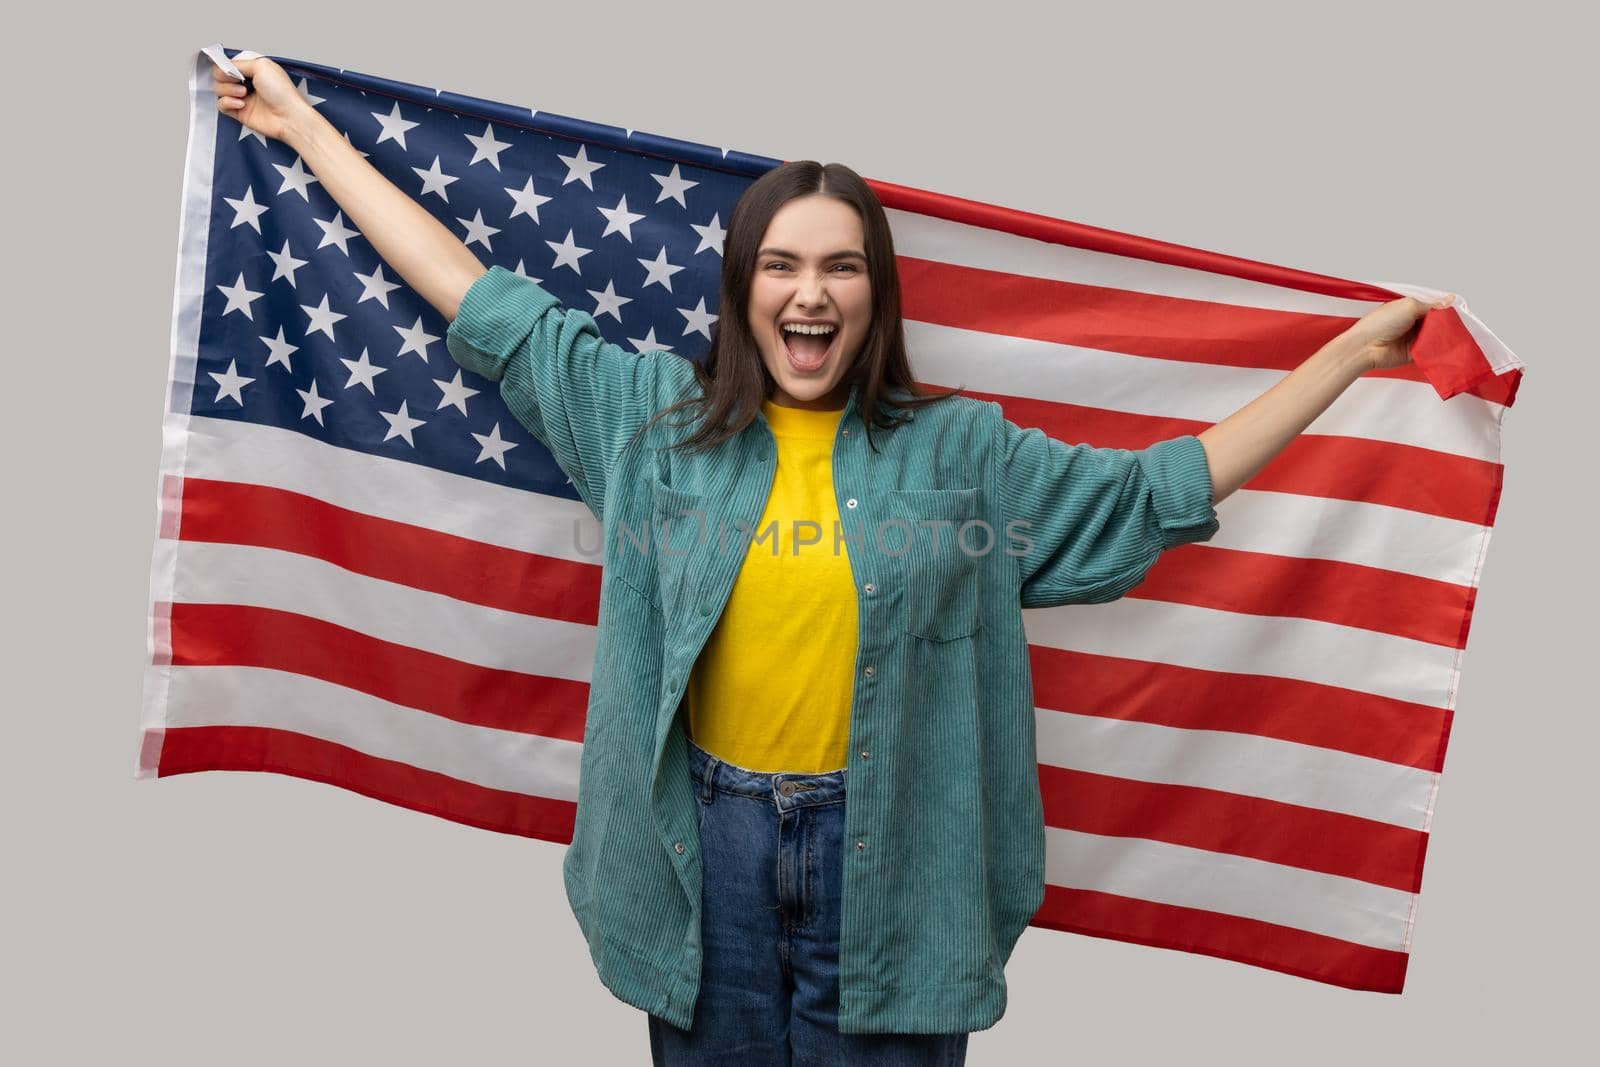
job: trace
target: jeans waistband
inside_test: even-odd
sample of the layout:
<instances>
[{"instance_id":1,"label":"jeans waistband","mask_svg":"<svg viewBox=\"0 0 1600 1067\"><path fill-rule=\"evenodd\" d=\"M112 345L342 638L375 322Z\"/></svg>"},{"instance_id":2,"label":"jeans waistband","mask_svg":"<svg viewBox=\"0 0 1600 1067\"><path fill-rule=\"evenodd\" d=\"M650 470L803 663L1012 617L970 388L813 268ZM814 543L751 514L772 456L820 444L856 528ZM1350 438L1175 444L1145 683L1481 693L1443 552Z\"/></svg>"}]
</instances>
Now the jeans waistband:
<instances>
[{"instance_id":1,"label":"jeans waistband","mask_svg":"<svg viewBox=\"0 0 1600 1067\"><path fill-rule=\"evenodd\" d=\"M760 772L732 764L702 749L691 740L685 738L692 779L704 794L713 789L773 802L781 809L841 802L845 797L847 772L844 768L827 772Z\"/></svg>"}]
</instances>

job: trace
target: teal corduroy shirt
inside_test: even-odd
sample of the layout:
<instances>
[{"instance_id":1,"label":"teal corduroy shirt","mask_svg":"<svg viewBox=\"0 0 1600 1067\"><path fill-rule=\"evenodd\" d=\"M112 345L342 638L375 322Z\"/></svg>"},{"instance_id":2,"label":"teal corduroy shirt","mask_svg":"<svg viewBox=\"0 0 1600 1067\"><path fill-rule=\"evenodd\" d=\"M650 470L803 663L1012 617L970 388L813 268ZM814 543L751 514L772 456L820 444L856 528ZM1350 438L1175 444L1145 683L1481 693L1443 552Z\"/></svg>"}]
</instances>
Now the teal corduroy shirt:
<instances>
[{"instance_id":1,"label":"teal corduroy shirt","mask_svg":"<svg viewBox=\"0 0 1600 1067\"><path fill-rule=\"evenodd\" d=\"M1165 548L1208 539L1218 530L1208 463L1198 438L1185 434L1136 451L1064 443L1005 419L998 404L961 396L909 412L903 426L875 430L872 450L853 389L834 438L833 473L842 528L835 532L855 580L859 624L852 699L842 882L839 1028L842 1033L949 1033L987 1029L1006 1009L1004 965L1044 898L1045 837L1035 744L1035 710L1022 608L1113 601L1138 584ZM470 287L447 333L447 347L460 365L496 383L511 412L551 452L605 531L605 552L595 660L584 732L575 830L563 864L565 890L602 982L621 1000L682 1028L690 1027L701 976L701 866L681 707L691 667L722 612L773 483L776 444L763 416L721 446L698 456L662 448L684 432L675 413L634 439L645 419L696 388L687 359L661 350L635 355L603 340L592 318L518 275L495 266Z\"/></svg>"}]
</instances>

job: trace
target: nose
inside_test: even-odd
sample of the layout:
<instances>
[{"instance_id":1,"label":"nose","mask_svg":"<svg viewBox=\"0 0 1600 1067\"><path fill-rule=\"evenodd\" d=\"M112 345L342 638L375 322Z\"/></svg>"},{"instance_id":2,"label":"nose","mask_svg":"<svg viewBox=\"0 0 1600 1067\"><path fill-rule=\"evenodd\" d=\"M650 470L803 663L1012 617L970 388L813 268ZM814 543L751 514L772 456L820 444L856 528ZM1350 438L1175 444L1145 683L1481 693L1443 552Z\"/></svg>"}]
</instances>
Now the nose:
<instances>
[{"instance_id":1,"label":"nose","mask_svg":"<svg viewBox=\"0 0 1600 1067\"><path fill-rule=\"evenodd\" d=\"M826 288L826 275L811 273L804 273L797 284L796 299L799 304L808 308L819 308L827 303Z\"/></svg>"}]
</instances>

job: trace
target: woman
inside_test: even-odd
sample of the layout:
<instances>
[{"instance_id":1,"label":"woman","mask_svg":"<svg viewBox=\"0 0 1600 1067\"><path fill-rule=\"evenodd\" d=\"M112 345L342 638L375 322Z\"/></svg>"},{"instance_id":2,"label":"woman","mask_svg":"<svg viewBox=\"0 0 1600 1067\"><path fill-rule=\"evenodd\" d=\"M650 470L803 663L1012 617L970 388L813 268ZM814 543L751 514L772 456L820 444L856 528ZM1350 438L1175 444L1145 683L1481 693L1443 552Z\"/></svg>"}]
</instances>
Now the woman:
<instances>
[{"instance_id":1,"label":"woman","mask_svg":"<svg viewBox=\"0 0 1600 1067\"><path fill-rule=\"evenodd\" d=\"M993 1025L1005 1008L1004 962L1043 898L1044 841L1022 607L1111 601L1138 584L1163 550L1216 533L1215 506L1259 470L1366 370L1403 365L1425 304L1404 298L1375 309L1255 401L1213 427L1134 451L1068 445L1003 419L998 405L917 390L906 357L892 239L881 204L848 167L792 162L762 175L741 197L726 232L719 327L703 366L660 351L634 356L602 341L591 318L502 267L486 268L458 238L368 164L267 59L237 60L253 91L216 73L218 107L256 131L289 143L386 262L450 322L447 344L457 362L495 382L513 414L547 446L606 531L606 558L574 837L563 864L566 891L603 982L623 1001L645 1010L656 1063L963 1063L969 1032Z\"/></svg>"}]
</instances>

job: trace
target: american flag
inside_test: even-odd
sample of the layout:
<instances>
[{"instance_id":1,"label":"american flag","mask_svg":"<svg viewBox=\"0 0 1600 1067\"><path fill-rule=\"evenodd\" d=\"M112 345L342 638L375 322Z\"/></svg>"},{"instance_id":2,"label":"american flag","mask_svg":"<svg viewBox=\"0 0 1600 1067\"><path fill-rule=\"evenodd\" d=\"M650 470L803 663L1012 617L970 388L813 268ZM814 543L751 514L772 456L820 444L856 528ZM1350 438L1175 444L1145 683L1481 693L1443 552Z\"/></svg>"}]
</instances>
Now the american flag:
<instances>
[{"instance_id":1,"label":"american flag","mask_svg":"<svg viewBox=\"0 0 1600 1067\"><path fill-rule=\"evenodd\" d=\"M598 601L600 529L548 452L510 416L493 385L455 366L442 344L447 323L386 267L292 151L217 113L205 55L195 63L159 496L139 777L217 770L271 771L317 780L466 824L563 843L571 840ZM1402 990L1428 838L1472 612L1502 483L1501 423L1519 384L1522 363L1460 302L1428 316L1409 367L1366 375L1221 508L1218 535L1168 552L1141 585L1116 603L1027 611L1047 838L1046 898L1034 925L1207 954L1362 990ZM1134 449L1216 423L1261 393L1370 308L1397 295L1439 296L1425 287L1343 280L875 181L892 220L917 380L1001 402L1009 419L1067 441ZM305 96L382 172L462 237L483 261L521 272L595 319L611 344L701 358L714 329L724 226L742 189L779 161L281 58Z\"/></svg>"}]
</instances>

